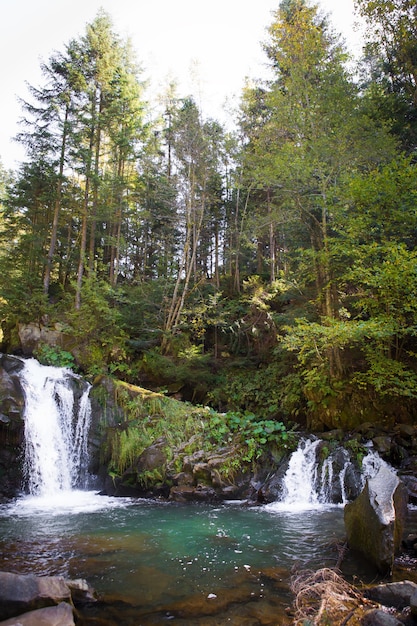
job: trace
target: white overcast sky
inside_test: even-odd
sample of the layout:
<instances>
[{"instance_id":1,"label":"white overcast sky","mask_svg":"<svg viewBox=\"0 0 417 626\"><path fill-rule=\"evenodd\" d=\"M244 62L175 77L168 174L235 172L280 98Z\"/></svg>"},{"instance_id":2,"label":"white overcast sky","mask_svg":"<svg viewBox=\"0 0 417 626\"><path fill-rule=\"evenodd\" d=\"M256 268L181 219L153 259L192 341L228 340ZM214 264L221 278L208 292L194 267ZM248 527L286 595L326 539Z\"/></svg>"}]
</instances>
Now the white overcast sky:
<instances>
[{"instance_id":1,"label":"white overcast sky","mask_svg":"<svg viewBox=\"0 0 417 626\"><path fill-rule=\"evenodd\" d=\"M169 79L175 79L179 84L178 93L183 96L192 94L199 99L204 114L224 120L224 105L227 101L232 105L237 102L246 77L257 79L262 77L266 60L261 45L266 39L266 30L272 21L273 12L277 10L280 0L0 0L0 161L8 168L14 168L23 158L22 149L11 140L18 131L17 122L22 112L17 97L27 98L26 84L41 85L40 62L48 59L53 51L62 51L69 40L84 34L86 24L93 20L101 7L111 16L115 32L123 38L130 37L138 60L143 69L142 77L150 81L152 92L162 92ZM334 26L347 40L352 51L355 45L353 0L315 0L329 15Z\"/></svg>"}]
</instances>

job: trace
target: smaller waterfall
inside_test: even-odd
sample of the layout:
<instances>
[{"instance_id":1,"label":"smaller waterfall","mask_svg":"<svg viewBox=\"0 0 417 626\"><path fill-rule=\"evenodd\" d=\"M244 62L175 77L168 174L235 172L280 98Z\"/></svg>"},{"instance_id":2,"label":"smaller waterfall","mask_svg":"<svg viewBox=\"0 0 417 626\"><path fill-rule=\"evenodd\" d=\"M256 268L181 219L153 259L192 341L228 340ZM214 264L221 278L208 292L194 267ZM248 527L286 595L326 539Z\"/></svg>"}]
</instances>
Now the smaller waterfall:
<instances>
[{"instance_id":1,"label":"smaller waterfall","mask_svg":"<svg viewBox=\"0 0 417 626\"><path fill-rule=\"evenodd\" d=\"M39 496L49 496L78 487L84 487L83 478L86 474L87 462L87 438L91 416L88 387L84 390L79 401L75 399L70 380L76 376L68 369L41 365L34 359L25 360L21 381L26 395L25 412L25 472L29 494Z\"/></svg>"},{"instance_id":2,"label":"smaller waterfall","mask_svg":"<svg viewBox=\"0 0 417 626\"><path fill-rule=\"evenodd\" d=\"M346 503L348 499L347 497L346 480L348 470L352 467L351 460L348 451L340 447L337 451L337 462L334 454L331 454L322 462L320 479L318 487L319 493L318 500L322 503L332 503L335 498L342 504Z\"/></svg>"},{"instance_id":3,"label":"smaller waterfall","mask_svg":"<svg viewBox=\"0 0 417 626\"><path fill-rule=\"evenodd\" d=\"M288 468L283 480L283 487L282 500L285 504L295 508L299 506L303 508L319 503L319 498L316 489L318 467L317 460L317 448L321 440L307 440L300 441L300 444L297 449L292 455L289 462Z\"/></svg>"},{"instance_id":4,"label":"smaller waterfall","mask_svg":"<svg viewBox=\"0 0 417 626\"><path fill-rule=\"evenodd\" d=\"M320 451L325 443L319 439L302 439L299 444L297 449L291 456L282 483L282 492L280 500L267 506L274 510L300 510L338 504L344 505L348 500L348 482L352 483L353 476L358 493L365 484L367 478L374 476L382 465L389 465L370 447L368 454L363 458L361 473L354 465L347 450L340 447L324 459L320 459Z\"/></svg>"}]
</instances>

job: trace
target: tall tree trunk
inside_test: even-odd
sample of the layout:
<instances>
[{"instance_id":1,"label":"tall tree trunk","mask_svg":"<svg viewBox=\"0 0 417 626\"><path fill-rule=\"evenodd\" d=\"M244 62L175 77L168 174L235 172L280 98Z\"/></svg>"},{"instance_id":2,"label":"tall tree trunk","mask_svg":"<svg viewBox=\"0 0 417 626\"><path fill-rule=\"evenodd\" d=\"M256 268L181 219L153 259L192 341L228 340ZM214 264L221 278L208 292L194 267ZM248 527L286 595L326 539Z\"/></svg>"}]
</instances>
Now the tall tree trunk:
<instances>
[{"instance_id":1,"label":"tall tree trunk","mask_svg":"<svg viewBox=\"0 0 417 626\"><path fill-rule=\"evenodd\" d=\"M79 259L77 275L75 298L75 309L79 310L81 306L81 293L86 260L88 229L88 214L90 195L91 174L92 164L92 155L94 143L95 129L95 96L92 100L92 126L90 132L90 139L87 157L85 180L85 186L83 207L79 254Z\"/></svg>"},{"instance_id":2,"label":"tall tree trunk","mask_svg":"<svg viewBox=\"0 0 417 626\"><path fill-rule=\"evenodd\" d=\"M181 262L170 306L164 328L165 335L162 341L162 350L165 352L168 346L168 334L172 332L179 323L184 305L186 297L188 293L190 281L194 270L199 238L202 228L205 210L205 197L201 199L202 204L197 224L188 223L185 243ZM182 291L180 292L181 283L183 283ZM190 206L188 209L190 213Z\"/></svg>"},{"instance_id":3,"label":"tall tree trunk","mask_svg":"<svg viewBox=\"0 0 417 626\"><path fill-rule=\"evenodd\" d=\"M83 278L85 266L85 260L87 244L88 218L87 220L88 213L89 193L89 180L87 177L84 198L81 232L81 237L79 253L79 261L77 275L75 298L75 310L79 310L81 307L81 297Z\"/></svg>"},{"instance_id":4,"label":"tall tree trunk","mask_svg":"<svg viewBox=\"0 0 417 626\"><path fill-rule=\"evenodd\" d=\"M269 237L270 259L270 280L271 284L275 281L276 277L276 254L275 245L276 247L275 238L275 233L274 224L272 218L272 211L270 191L268 187L267 194L267 201L269 220Z\"/></svg>"},{"instance_id":5,"label":"tall tree trunk","mask_svg":"<svg viewBox=\"0 0 417 626\"><path fill-rule=\"evenodd\" d=\"M66 143L68 129L69 103L66 104L65 114L61 144L58 179L57 184L51 235L50 243L44 275L43 286L43 290L46 296L49 290L51 271L56 246L59 220L60 211L61 207L62 193L63 176L65 159Z\"/></svg>"},{"instance_id":6,"label":"tall tree trunk","mask_svg":"<svg viewBox=\"0 0 417 626\"><path fill-rule=\"evenodd\" d=\"M103 97L101 92L99 96L98 112L96 102L97 94L97 89L94 98L94 113L93 124L95 128L94 166L93 189L92 207L90 213L90 229L89 250L88 265L90 273L94 270L96 241L95 242L96 232L96 225L98 209L99 174L101 142L101 116L103 104Z\"/></svg>"}]
</instances>

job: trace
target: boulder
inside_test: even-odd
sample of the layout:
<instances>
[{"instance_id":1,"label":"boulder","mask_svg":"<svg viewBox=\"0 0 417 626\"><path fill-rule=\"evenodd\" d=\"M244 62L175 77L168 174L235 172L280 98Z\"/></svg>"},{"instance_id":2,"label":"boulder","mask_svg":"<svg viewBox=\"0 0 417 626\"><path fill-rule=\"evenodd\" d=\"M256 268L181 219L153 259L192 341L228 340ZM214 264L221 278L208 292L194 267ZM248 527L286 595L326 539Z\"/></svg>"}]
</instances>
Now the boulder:
<instances>
[{"instance_id":1,"label":"boulder","mask_svg":"<svg viewBox=\"0 0 417 626\"><path fill-rule=\"evenodd\" d=\"M65 602L72 604L71 591L63 578L58 576L51 577L47 576L43 577L38 577L32 574L26 575L20 575L8 572L0 572L0 619L5 620L28 611L43 608Z\"/></svg>"},{"instance_id":2,"label":"boulder","mask_svg":"<svg viewBox=\"0 0 417 626\"><path fill-rule=\"evenodd\" d=\"M381 609L373 609L366 612L361 621L362 626L403 626L403 622L399 620L396 616L389 613Z\"/></svg>"},{"instance_id":3,"label":"boulder","mask_svg":"<svg viewBox=\"0 0 417 626\"><path fill-rule=\"evenodd\" d=\"M387 465L383 464L375 476L367 480L364 488L358 498L344 507L344 518L348 544L351 549L361 552L382 574L390 573L393 567L395 554L399 551L407 512L407 491L405 485Z\"/></svg>"},{"instance_id":4,"label":"boulder","mask_svg":"<svg viewBox=\"0 0 417 626\"><path fill-rule=\"evenodd\" d=\"M21 349L24 355L28 356L32 356L35 350L42 344L54 347L64 347L64 335L60 324L56 324L54 328L32 322L27 324L19 323L18 326L18 333Z\"/></svg>"},{"instance_id":5,"label":"boulder","mask_svg":"<svg viewBox=\"0 0 417 626\"><path fill-rule=\"evenodd\" d=\"M382 456L390 453L392 442L390 436L386 435L381 435L373 438L372 441L374 449Z\"/></svg>"},{"instance_id":6,"label":"boulder","mask_svg":"<svg viewBox=\"0 0 417 626\"><path fill-rule=\"evenodd\" d=\"M410 606L411 598L417 594L417 584L411 581L406 580L404 581L382 584L371 587L366 591L366 597L387 607L393 607L400 610Z\"/></svg>"},{"instance_id":7,"label":"boulder","mask_svg":"<svg viewBox=\"0 0 417 626\"><path fill-rule=\"evenodd\" d=\"M167 447L167 443L164 438L160 438L143 451L138 458L136 464L136 468L138 475L139 475L147 471L153 471L160 468L164 468L167 462L167 459L165 449Z\"/></svg>"},{"instance_id":8,"label":"boulder","mask_svg":"<svg viewBox=\"0 0 417 626\"><path fill-rule=\"evenodd\" d=\"M416 429L414 425L410 424L397 424L394 430L399 433L402 437L409 438L411 439L412 437L416 436Z\"/></svg>"},{"instance_id":9,"label":"boulder","mask_svg":"<svg viewBox=\"0 0 417 626\"><path fill-rule=\"evenodd\" d=\"M0 626L75 626L72 607L64 601L58 605L32 611L23 614L0 622Z\"/></svg>"}]
</instances>

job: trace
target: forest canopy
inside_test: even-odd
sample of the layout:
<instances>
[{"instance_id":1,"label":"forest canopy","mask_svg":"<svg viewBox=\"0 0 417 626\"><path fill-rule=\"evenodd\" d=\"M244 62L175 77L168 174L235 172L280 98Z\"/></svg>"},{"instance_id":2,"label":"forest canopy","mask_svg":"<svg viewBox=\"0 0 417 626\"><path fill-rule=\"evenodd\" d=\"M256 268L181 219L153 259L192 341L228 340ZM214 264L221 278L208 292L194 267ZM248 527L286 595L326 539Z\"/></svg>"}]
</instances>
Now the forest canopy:
<instances>
[{"instance_id":1,"label":"forest canopy","mask_svg":"<svg viewBox=\"0 0 417 626\"><path fill-rule=\"evenodd\" d=\"M29 323L58 332L60 338L56 345L38 344L35 354L43 363L67 363L89 377L104 373L221 410L248 411L289 424L304 423L311 428L349 427L360 421L379 421L401 415L414 419L413 408L417 394L417 254L416 250L417 44L417 6L405 0L385 1L355 0L356 11L367 23L366 43L361 60L355 65L329 20L314 3L304 0L282 0L277 7L263 48L271 79L251 82L244 88L232 131L213 118L205 118L193 95L180 96L174 82L166 87L159 114L148 100L144 81L132 47L115 32L110 15L100 12L81 37L71 40L42 64L42 84L30 86L28 99L21 102L23 119L17 140L24 146L26 157L16 173L0 168L0 310L4 351L19 351L19 328Z\"/></svg>"}]
</instances>

